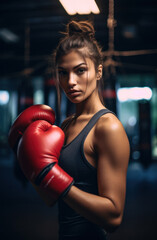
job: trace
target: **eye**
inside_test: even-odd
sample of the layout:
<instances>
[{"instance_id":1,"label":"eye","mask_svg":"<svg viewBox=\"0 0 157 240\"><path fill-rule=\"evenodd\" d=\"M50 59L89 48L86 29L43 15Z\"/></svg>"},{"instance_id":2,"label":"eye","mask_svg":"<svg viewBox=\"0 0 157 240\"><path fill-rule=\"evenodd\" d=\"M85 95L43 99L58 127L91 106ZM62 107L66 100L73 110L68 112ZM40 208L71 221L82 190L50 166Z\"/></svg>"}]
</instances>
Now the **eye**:
<instances>
[{"instance_id":1,"label":"eye","mask_svg":"<svg viewBox=\"0 0 157 240\"><path fill-rule=\"evenodd\" d=\"M65 77L67 75L67 71L63 70L59 70L58 73L59 77Z\"/></svg>"},{"instance_id":2,"label":"eye","mask_svg":"<svg viewBox=\"0 0 157 240\"><path fill-rule=\"evenodd\" d=\"M87 68L81 68L83 67L77 69L77 74L81 75L82 74L86 72L87 70Z\"/></svg>"}]
</instances>

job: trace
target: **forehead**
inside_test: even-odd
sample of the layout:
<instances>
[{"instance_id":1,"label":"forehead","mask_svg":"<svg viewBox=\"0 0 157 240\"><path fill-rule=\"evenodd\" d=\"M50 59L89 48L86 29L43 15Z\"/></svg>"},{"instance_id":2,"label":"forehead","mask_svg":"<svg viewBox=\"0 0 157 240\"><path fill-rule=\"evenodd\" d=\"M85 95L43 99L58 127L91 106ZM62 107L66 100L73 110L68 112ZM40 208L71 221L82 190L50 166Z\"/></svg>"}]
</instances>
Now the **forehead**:
<instances>
[{"instance_id":1,"label":"forehead","mask_svg":"<svg viewBox=\"0 0 157 240\"><path fill-rule=\"evenodd\" d=\"M84 64L88 65L91 64L92 61L89 58L82 56L82 54L77 51L71 51L71 52L61 57L58 63L58 67L63 67L65 68L70 67L74 67L78 65L83 63Z\"/></svg>"}]
</instances>

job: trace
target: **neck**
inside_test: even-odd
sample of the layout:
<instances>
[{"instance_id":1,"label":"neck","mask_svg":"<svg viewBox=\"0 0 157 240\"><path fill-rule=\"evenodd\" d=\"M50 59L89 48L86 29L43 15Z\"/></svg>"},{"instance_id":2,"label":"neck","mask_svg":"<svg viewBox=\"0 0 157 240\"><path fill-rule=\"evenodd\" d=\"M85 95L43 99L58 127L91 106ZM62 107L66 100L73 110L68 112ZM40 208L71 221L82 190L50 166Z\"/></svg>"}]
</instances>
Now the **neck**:
<instances>
[{"instance_id":1,"label":"neck","mask_svg":"<svg viewBox=\"0 0 157 240\"><path fill-rule=\"evenodd\" d=\"M94 93L88 98L84 101L80 103L76 104L76 116L84 115L93 114L100 110L100 109L105 108L101 101L97 90L96 92L92 92Z\"/></svg>"}]
</instances>

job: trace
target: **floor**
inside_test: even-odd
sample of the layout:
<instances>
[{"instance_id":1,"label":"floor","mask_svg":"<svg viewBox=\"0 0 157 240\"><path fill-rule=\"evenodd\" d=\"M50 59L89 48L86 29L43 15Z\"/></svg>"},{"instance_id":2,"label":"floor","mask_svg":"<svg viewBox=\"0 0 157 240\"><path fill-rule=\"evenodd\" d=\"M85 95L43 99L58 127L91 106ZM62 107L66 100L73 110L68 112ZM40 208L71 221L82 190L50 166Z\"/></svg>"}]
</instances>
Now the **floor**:
<instances>
[{"instance_id":1,"label":"floor","mask_svg":"<svg viewBox=\"0 0 157 240\"><path fill-rule=\"evenodd\" d=\"M58 214L56 205L52 208L47 207L42 201L29 183L23 184L15 177L14 164L14 156L9 152L7 156L1 156L0 163L0 194L1 192L0 201L0 240L8 240L12 239L21 240L57 240L58 232L57 216ZM137 163L130 163L128 170L127 181L127 189L125 210L122 224L116 232L110 235L110 240L154 240L157 226L157 163L153 163L149 168L143 169L141 165Z\"/></svg>"}]
</instances>

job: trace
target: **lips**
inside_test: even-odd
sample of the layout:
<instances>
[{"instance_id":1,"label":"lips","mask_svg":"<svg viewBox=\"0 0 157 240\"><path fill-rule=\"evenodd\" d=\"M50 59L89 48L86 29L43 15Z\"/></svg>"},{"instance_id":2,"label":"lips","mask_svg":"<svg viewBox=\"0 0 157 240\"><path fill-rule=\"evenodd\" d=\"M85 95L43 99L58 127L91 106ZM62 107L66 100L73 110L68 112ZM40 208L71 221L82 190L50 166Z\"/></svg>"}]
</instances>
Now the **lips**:
<instances>
[{"instance_id":1,"label":"lips","mask_svg":"<svg viewBox=\"0 0 157 240\"><path fill-rule=\"evenodd\" d=\"M78 90L71 90L67 92L67 95L73 96L77 96L82 92Z\"/></svg>"}]
</instances>

